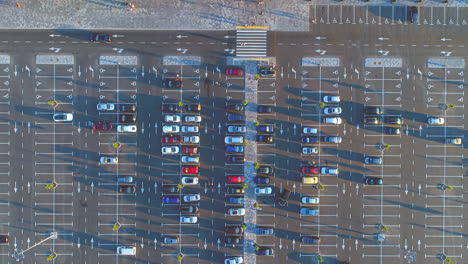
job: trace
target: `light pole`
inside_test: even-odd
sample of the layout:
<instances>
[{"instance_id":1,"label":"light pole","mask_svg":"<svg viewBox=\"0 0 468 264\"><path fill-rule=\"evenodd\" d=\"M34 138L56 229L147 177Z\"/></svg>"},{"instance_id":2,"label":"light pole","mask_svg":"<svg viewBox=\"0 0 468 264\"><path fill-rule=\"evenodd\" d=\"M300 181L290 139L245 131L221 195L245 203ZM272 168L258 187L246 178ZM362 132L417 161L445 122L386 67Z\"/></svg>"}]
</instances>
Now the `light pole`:
<instances>
[{"instance_id":1,"label":"light pole","mask_svg":"<svg viewBox=\"0 0 468 264\"><path fill-rule=\"evenodd\" d=\"M23 250L15 248L14 252L12 255L12 257L16 259L16 261L20 261L20 260L24 259L24 253L37 246L50 239L55 239L58 237L58 233L56 232L51 232L49 237L46 238L37 243L30 247L25 250Z\"/></svg>"}]
</instances>

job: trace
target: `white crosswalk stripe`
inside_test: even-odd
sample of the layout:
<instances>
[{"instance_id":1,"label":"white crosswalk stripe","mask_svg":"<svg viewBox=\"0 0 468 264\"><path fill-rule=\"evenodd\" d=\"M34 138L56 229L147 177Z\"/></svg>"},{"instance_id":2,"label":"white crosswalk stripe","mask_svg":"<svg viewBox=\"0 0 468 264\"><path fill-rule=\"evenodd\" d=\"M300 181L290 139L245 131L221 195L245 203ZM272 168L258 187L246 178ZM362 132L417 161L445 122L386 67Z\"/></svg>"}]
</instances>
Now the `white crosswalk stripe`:
<instances>
[{"instance_id":1,"label":"white crosswalk stripe","mask_svg":"<svg viewBox=\"0 0 468 264\"><path fill-rule=\"evenodd\" d=\"M241 57L252 57L250 56L259 57L266 57L267 49L267 31L263 30L237 30L236 47L236 56Z\"/></svg>"}]
</instances>

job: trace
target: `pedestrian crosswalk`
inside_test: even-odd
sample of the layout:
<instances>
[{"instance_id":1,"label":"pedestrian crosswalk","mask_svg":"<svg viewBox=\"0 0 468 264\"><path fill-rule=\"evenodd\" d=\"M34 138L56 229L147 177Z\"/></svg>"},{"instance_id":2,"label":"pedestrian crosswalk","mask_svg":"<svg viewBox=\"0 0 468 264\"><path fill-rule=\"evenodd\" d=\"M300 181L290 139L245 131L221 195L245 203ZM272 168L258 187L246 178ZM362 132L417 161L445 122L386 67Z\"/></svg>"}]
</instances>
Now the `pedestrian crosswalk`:
<instances>
[{"instance_id":1,"label":"pedestrian crosswalk","mask_svg":"<svg viewBox=\"0 0 468 264\"><path fill-rule=\"evenodd\" d=\"M236 45L236 56L241 57L267 57L267 31L263 30L237 30Z\"/></svg>"}]
</instances>

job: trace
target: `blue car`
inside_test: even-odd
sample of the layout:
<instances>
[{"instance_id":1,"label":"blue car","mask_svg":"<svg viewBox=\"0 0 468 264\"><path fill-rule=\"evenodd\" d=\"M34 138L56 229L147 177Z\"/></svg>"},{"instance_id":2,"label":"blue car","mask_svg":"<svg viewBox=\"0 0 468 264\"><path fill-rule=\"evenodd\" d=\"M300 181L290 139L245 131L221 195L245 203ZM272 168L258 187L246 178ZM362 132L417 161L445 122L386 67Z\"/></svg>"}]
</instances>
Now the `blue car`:
<instances>
[{"instance_id":1,"label":"blue car","mask_svg":"<svg viewBox=\"0 0 468 264\"><path fill-rule=\"evenodd\" d=\"M240 122L244 121L244 117L243 115L235 114L230 114L232 113L228 114L227 118L229 122Z\"/></svg>"},{"instance_id":2,"label":"blue car","mask_svg":"<svg viewBox=\"0 0 468 264\"><path fill-rule=\"evenodd\" d=\"M273 133L274 130L272 125L260 125L258 126L257 127L257 132L266 133Z\"/></svg>"},{"instance_id":3,"label":"blue car","mask_svg":"<svg viewBox=\"0 0 468 264\"><path fill-rule=\"evenodd\" d=\"M229 203L236 204L243 204L245 203L245 199L244 198L232 197L229 199Z\"/></svg>"},{"instance_id":4,"label":"blue car","mask_svg":"<svg viewBox=\"0 0 468 264\"><path fill-rule=\"evenodd\" d=\"M180 198L176 197L163 197L163 204L179 204L180 202Z\"/></svg>"},{"instance_id":5,"label":"blue car","mask_svg":"<svg viewBox=\"0 0 468 264\"><path fill-rule=\"evenodd\" d=\"M306 136L302 137L302 143L306 144L310 143L314 143L318 141L318 138L316 137L309 137Z\"/></svg>"},{"instance_id":6,"label":"blue car","mask_svg":"<svg viewBox=\"0 0 468 264\"><path fill-rule=\"evenodd\" d=\"M230 145L226 146L226 152L242 153L244 152L244 148L243 146L239 146Z\"/></svg>"}]
</instances>

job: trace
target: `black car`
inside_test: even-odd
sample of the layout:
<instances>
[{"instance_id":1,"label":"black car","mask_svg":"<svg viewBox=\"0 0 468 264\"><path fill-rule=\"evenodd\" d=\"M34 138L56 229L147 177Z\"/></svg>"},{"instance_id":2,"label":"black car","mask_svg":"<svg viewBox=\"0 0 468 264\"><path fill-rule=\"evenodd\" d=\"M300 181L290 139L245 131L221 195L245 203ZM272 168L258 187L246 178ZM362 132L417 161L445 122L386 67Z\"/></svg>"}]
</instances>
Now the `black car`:
<instances>
[{"instance_id":1,"label":"black car","mask_svg":"<svg viewBox=\"0 0 468 264\"><path fill-rule=\"evenodd\" d=\"M256 171L257 174L261 174L272 175L274 172L274 168L272 166L266 165L260 165L260 166Z\"/></svg>"},{"instance_id":2,"label":"black car","mask_svg":"<svg viewBox=\"0 0 468 264\"><path fill-rule=\"evenodd\" d=\"M273 136L259 135L256 136L256 140L257 142L266 143L272 143L273 141Z\"/></svg>"},{"instance_id":3,"label":"black car","mask_svg":"<svg viewBox=\"0 0 468 264\"><path fill-rule=\"evenodd\" d=\"M121 193L135 193L136 191L136 187L133 185L119 185L118 188L118 192Z\"/></svg>"},{"instance_id":4,"label":"black car","mask_svg":"<svg viewBox=\"0 0 468 264\"><path fill-rule=\"evenodd\" d=\"M379 117L365 117L364 120L364 124L371 125L377 125L381 124L381 118Z\"/></svg>"},{"instance_id":5,"label":"black car","mask_svg":"<svg viewBox=\"0 0 468 264\"><path fill-rule=\"evenodd\" d=\"M257 255L266 255L270 256L273 255L274 252L272 248L259 248L257 251Z\"/></svg>"},{"instance_id":6,"label":"black car","mask_svg":"<svg viewBox=\"0 0 468 264\"><path fill-rule=\"evenodd\" d=\"M164 112L176 112L180 109L179 108L177 104L162 104L161 107L161 111Z\"/></svg>"},{"instance_id":7,"label":"black car","mask_svg":"<svg viewBox=\"0 0 468 264\"><path fill-rule=\"evenodd\" d=\"M274 132L274 129L272 125L258 125L256 131L257 129L257 132L261 133L265 133L270 134Z\"/></svg>"},{"instance_id":8,"label":"black car","mask_svg":"<svg viewBox=\"0 0 468 264\"><path fill-rule=\"evenodd\" d=\"M112 40L111 36L109 34L99 33L91 33L90 36L90 41L95 42L111 42Z\"/></svg>"},{"instance_id":9,"label":"black car","mask_svg":"<svg viewBox=\"0 0 468 264\"><path fill-rule=\"evenodd\" d=\"M245 160L244 156L238 155L228 155L226 159L227 162L229 163L240 164L245 162Z\"/></svg>"},{"instance_id":10,"label":"black car","mask_svg":"<svg viewBox=\"0 0 468 264\"><path fill-rule=\"evenodd\" d=\"M9 236L7 235L0 235L0 243L3 244L8 243L9 241Z\"/></svg>"},{"instance_id":11,"label":"black car","mask_svg":"<svg viewBox=\"0 0 468 264\"><path fill-rule=\"evenodd\" d=\"M257 112L260 113L272 113L273 111L273 107L265 105L258 105L257 108Z\"/></svg>"},{"instance_id":12,"label":"black car","mask_svg":"<svg viewBox=\"0 0 468 264\"><path fill-rule=\"evenodd\" d=\"M136 112L136 105L134 104L123 104L119 105L119 111L122 112L131 113Z\"/></svg>"},{"instance_id":13,"label":"black car","mask_svg":"<svg viewBox=\"0 0 468 264\"><path fill-rule=\"evenodd\" d=\"M188 112L200 112L201 110L201 105L199 104L188 104L190 105L185 105L185 111Z\"/></svg>"},{"instance_id":14,"label":"black car","mask_svg":"<svg viewBox=\"0 0 468 264\"><path fill-rule=\"evenodd\" d=\"M176 186L178 185L164 185L162 188L163 192L166 193L177 193L181 190Z\"/></svg>"},{"instance_id":15,"label":"black car","mask_svg":"<svg viewBox=\"0 0 468 264\"><path fill-rule=\"evenodd\" d=\"M397 125L401 125L403 123L403 119L401 117L397 116L385 116L384 119L384 123L388 124Z\"/></svg>"},{"instance_id":16,"label":"black car","mask_svg":"<svg viewBox=\"0 0 468 264\"><path fill-rule=\"evenodd\" d=\"M261 176L257 176L254 178L254 182L258 184L268 184L270 183L270 179L269 177Z\"/></svg>"},{"instance_id":17,"label":"black car","mask_svg":"<svg viewBox=\"0 0 468 264\"><path fill-rule=\"evenodd\" d=\"M183 87L183 83L181 79L177 77L175 78L164 78L163 81L163 86L166 88L175 88L173 89L181 88Z\"/></svg>"},{"instance_id":18,"label":"black car","mask_svg":"<svg viewBox=\"0 0 468 264\"><path fill-rule=\"evenodd\" d=\"M226 105L226 110L236 112L242 112L244 110L244 106L240 104L229 104L231 105Z\"/></svg>"},{"instance_id":19,"label":"black car","mask_svg":"<svg viewBox=\"0 0 468 264\"><path fill-rule=\"evenodd\" d=\"M136 121L136 115L128 114L121 114L119 120L120 118L120 122L125 123L135 123Z\"/></svg>"},{"instance_id":20,"label":"black car","mask_svg":"<svg viewBox=\"0 0 468 264\"><path fill-rule=\"evenodd\" d=\"M276 72L274 70L268 69L263 69L261 70L260 71L260 75L266 77L274 77L276 76Z\"/></svg>"},{"instance_id":21,"label":"black car","mask_svg":"<svg viewBox=\"0 0 468 264\"><path fill-rule=\"evenodd\" d=\"M285 206L291 195L291 190L287 189L283 189L280 194L278 198L277 199L278 204L281 206Z\"/></svg>"},{"instance_id":22,"label":"black car","mask_svg":"<svg viewBox=\"0 0 468 264\"><path fill-rule=\"evenodd\" d=\"M364 113L367 115L381 115L383 113L381 108L377 107L375 107L369 106L365 108Z\"/></svg>"},{"instance_id":23,"label":"black car","mask_svg":"<svg viewBox=\"0 0 468 264\"><path fill-rule=\"evenodd\" d=\"M241 235L243 232L244 231L242 227L238 226L226 226L225 229L225 233L239 235Z\"/></svg>"},{"instance_id":24,"label":"black car","mask_svg":"<svg viewBox=\"0 0 468 264\"><path fill-rule=\"evenodd\" d=\"M180 213L189 214L194 214L198 213L199 208L197 207L199 206L191 205L183 205L185 206L181 206L179 207L179 211Z\"/></svg>"},{"instance_id":25,"label":"black car","mask_svg":"<svg viewBox=\"0 0 468 264\"><path fill-rule=\"evenodd\" d=\"M271 227L256 227L255 229L255 233L258 235L273 235L274 233L274 229Z\"/></svg>"},{"instance_id":26,"label":"black car","mask_svg":"<svg viewBox=\"0 0 468 264\"><path fill-rule=\"evenodd\" d=\"M385 134L394 135L399 135L401 134L401 130L398 128L388 127L384 127L384 132Z\"/></svg>"},{"instance_id":27,"label":"black car","mask_svg":"<svg viewBox=\"0 0 468 264\"><path fill-rule=\"evenodd\" d=\"M244 115L234 114L228 114L227 118L229 122L243 122L245 119Z\"/></svg>"},{"instance_id":28,"label":"black car","mask_svg":"<svg viewBox=\"0 0 468 264\"><path fill-rule=\"evenodd\" d=\"M224 238L224 243L229 244L241 244L241 238L239 237L233 236L229 236Z\"/></svg>"},{"instance_id":29,"label":"black car","mask_svg":"<svg viewBox=\"0 0 468 264\"><path fill-rule=\"evenodd\" d=\"M303 236L301 239L302 243L307 244L319 244L320 242L320 238L316 236Z\"/></svg>"},{"instance_id":30,"label":"black car","mask_svg":"<svg viewBox=\"0 0 468 264\"><path fill-rule=\"evenodd\" d=\"M366 177L365 180L365 184L370 185L383 185L383 178L377 177Z\"/></svg>"},{"instance_id":31,"label":"black car","mask_svg":"<svg viewBox=\"0 0 468 264\"><path fill-rule=\"evenodd\" d=\"M228 195L229 194L242 195L245 193L245 189L240 187L231 187L227 188L227 190Z\"/></svg>"}]
</instances>

